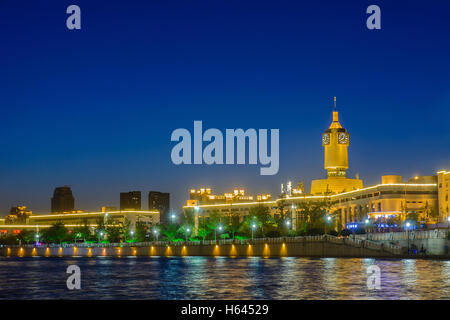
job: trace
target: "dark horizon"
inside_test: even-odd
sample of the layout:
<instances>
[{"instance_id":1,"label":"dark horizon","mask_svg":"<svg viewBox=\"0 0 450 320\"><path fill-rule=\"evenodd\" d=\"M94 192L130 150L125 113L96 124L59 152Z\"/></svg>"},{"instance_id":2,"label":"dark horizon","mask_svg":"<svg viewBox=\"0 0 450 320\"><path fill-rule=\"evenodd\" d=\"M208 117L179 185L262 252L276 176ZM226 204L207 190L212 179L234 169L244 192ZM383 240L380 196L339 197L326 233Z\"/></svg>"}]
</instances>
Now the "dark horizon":
<instances>
[{"instance_id":1,"label":"dark horizon","mask_svg":"<svg viewBox=\"0 0 450 320\"><path fill-rule=\"evenodd\" d=\"M214 193L223 193L237 187L245 188L251 194L267 192L277 197L281 183L303 181L308 191L311 180L325 177L321 134L330 125L335 95L341 124L349 131L350 137L348 177L354 177L357 172L366 186L379 183L383 174L400 174L406 179L418 175L435 175L438 170L450 169L450 110L449 2L442 0L425 5L418 1L377 1L382 11L382 30L368 30L365 25L367 2L342 1L338 3L325 0L307 4L288 1L221 1L213 3L201 0L188 5L181 1L144 3L137 1L107 5L102 2L76 1L82 11L82 30L70 31L65 27L65 8L72 3L68 1L29 2L26 10L16 1L7 0L0 3L0 31L3 47L0 57L0 79L2 115L0 159L0 215L7 215L11 206L25 205L35 213L50 212L50 201L55 187L71 185L76 209L99 210L101 206L119 206L119 192L138 190L142 192L142 209L147 209L148 191L170 192L171 208L179 212L189 195L189 189L204 186L211 187ZM280 169L276 176L259 176L259 165L179 166L172 164L170 134L177 128L193 129L193 120L202 120L205 128L280 129Z\"/></svg>"}]
</instances>

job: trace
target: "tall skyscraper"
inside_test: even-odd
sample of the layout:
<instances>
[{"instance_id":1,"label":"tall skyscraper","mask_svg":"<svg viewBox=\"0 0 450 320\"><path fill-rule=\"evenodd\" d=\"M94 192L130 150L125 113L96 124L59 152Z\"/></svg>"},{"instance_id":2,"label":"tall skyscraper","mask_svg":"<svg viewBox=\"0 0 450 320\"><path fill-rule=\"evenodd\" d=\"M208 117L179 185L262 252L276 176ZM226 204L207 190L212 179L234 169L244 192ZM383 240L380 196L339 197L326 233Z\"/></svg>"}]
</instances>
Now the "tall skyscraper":
<instances>
[{"instance_id":1,"label":"tall skyscraper","mask_svg":"<svg viewBox=\"0 0 450 320\"><path fill-rule=\"evenodd\" d=\"M68 186L62 186L64 187L59 187L55 188L53 196L51 199L51 212L53 213L70 212L74 211L74 199L71 188Z\"/></svg>"},{"instance_id":2,"label":"tall skyscraper","mask_svg":"<svg viewBox=\"0 0 450 320\"><path fill-rule=\"evenodd\" d=\"M149 194L149 202L148 209L151 210L159 210L160 214L160 223L161 223L165 224L170 222L169 212L170 210L170 193L166 193L155 191L150 191Z\"/></svg>"},{"instance_id":3,"label":"tall skyscraper","mask_svg":"<svg viewBox=\"0 0 450 320\"><path fill-rule=\"evenodd\" d=\"M141 192L139 191L132 191L130 192L124 192L120 193L120 210L141 210Z\"/></svg>"}]
</instances>

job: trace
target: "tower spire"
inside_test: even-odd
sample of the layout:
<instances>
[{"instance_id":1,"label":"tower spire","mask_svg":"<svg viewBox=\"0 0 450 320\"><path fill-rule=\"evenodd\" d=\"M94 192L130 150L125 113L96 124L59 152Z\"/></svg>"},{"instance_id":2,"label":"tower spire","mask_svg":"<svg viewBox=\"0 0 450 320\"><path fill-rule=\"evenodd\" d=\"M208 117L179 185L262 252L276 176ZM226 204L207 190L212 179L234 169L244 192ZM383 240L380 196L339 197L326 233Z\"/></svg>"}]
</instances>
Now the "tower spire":
<instances>
[{"instance_id":1,"label":"tower spire","mask_svg":"<svg viewBox=\"0 0 450 320\"><path fill-rule=\"evenodd\" d=\"M334 97L334 110L335 112L337 108L336 105L336 97Z\"/></svg>"}]
</instances>

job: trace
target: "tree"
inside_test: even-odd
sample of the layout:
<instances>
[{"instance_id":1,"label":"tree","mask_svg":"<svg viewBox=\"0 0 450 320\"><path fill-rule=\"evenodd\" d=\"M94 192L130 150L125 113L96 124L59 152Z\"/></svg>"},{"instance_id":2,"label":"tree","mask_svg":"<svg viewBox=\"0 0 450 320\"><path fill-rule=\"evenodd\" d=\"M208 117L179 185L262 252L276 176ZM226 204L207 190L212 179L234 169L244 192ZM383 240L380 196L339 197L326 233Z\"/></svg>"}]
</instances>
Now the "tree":
<instances>
[{"instance_id":1,"label":"tree","mask_svg":"<svg viewBox=\"0 0 450 320\"><path fill-rule=\"evenodd\" d=\"M136 223L135 238L137 242L143 242L146 240L147 232L148 227L147 226L145 222L141 221L137 221Z\"/></svg>"},{"instance_id":2,"label":"tree","mask_svg":"<svg viewBox=\"0 0 450 320\"><path fill-rule=\"evenodd\" d=\"M62 222L58 222L54 224L49 228L44 231L44 237L47 241L55 243L60 243L65 239L68 237L68 230Z\"/></svg>"},{"instance_id":3,"label":"tree","mask_svg":"<svg viewBox=\"0 0 450 320\"><path fill-rule=\"evenodd\" d=\"M304 223L305 228L308 233L314 230L314 234L319 230L323 230L325 225L325 219L330 209L331 206L328 200L321 201L317 201L311 202L311 201L299 203L299 208L302 212L304 219Z\"/></svg>"},{"instance_id":4,"label":"tree","mask_svg":"<svg viewBox=\"0 0 450 320\"><path fill-rule=\"evenodd\" d=\"M275 208L279 211L280 215L280 220L284 222L286 218L286 213L284 209L286 205L285 201L283 200L281 200L277 202L277 207Z\"/></svg>"},{"instance_id":5,"label":"tree","mask_svg":"<svg viewBox=\"0 0 450 320\"><path fill-rule=\"evenodd\" d=\"M29 230L22 230L20 234L18 236L22 241L28 244L33 242L36 241L36 237L37 233L35 231Z\"/></svg>"},{"instance_id":6,"label":"tree","mask_svg":"<svg viewBox=\"0 0 450 320\"><path fill-rule=\"evenodd\" d=\"M199 226L198 229L197 234L198 232L198 236L202 238L202 239L204 243L205 238L211 233L211 231L210 229L205 227L206 226Z\"/></svg>"},{"instance_id":7,"label":"tree","mask_svg":"<svg viewBox=\"0 0 450 320\"><path fill-rule=\"evenodd\" d=\"M86 218L83 222L83 225L76 227L73 232L75 237L75 239L83 239L84 243L87 240L89 240L91 236L91 231L88 224Z\"/></svg>"},{"instance_id":8,"label":"tree","mask_svg":"<svg viewBox=\"0 0 450 320\"><path fill-rule=\"evenodd\" d=\"M235 233L238 232L240 227L239 214L238 212L230 211L230 213L228 216L227 226L227 230L232 234L232 239L236 238L235 237Z\"/></svg>"},{"instance_id":9,"label":"tree","mask_svg":"<svg viewBox=\"0 0 450 320\"><path fill-rule=\"evenodd\" d=\"M163 227L162 233L167 237L168 241L173 241L175 240L178 228L179 227L175 224L169 224Z\"/></svg>"}]
</instances>

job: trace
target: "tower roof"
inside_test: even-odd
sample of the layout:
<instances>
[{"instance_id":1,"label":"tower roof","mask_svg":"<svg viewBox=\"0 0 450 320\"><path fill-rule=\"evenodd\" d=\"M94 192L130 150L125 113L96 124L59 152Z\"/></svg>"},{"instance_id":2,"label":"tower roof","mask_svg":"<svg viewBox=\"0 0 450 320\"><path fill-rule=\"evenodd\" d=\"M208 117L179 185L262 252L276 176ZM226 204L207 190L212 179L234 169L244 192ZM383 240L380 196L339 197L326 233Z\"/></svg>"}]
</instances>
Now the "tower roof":
<instances>
[{"instance_id":1,"label":"tower roof","mask_svg":"<svg viewBox=\"0 0 450 320\"><path fill-rule=\"evenodd\" d=\"M339 122L338 117L338 112L336 106L336 97L334 97L334 104L333 117L333 121L330 126L329 129L338 128L342 128L342 127Z\"/></svg>"}]
</instances>

